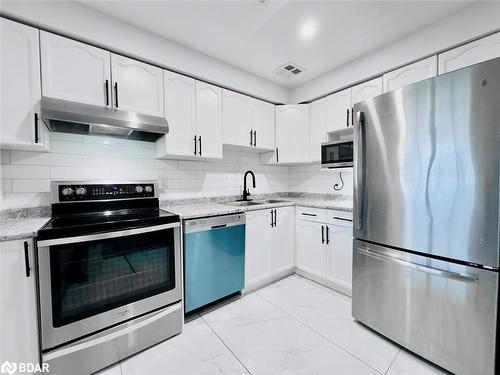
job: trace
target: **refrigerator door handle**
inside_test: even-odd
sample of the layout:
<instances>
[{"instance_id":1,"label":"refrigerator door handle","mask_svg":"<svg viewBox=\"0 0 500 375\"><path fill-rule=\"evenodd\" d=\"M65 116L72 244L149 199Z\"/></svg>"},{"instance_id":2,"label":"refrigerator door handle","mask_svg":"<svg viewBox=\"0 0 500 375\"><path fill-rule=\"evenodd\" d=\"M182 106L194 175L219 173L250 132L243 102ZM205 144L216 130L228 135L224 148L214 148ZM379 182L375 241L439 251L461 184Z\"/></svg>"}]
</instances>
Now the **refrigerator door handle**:
<instances>
[{"instance_id":1,"label":"refrigerator door handle","mask_svg":"<svg viewBox=\"0 0 500 375\"><path fill-rule=\"evenodd\" d=\"M355 207L354 214L354 224L356 229L362 229L362 214L363 206L362 208L364 184L364 152L363 148L364 138L363 133L364 129L364 117L363 112L356 112L357 131L355 131L355 138L356 152L354 156L354 163L356 170L356 174L354 180Z\"/></svg>"},{"instance_id":2,"label":"refrigerator door handle","mask_svg":"<svg viewBox=\"0 0 500 375\"><path fill-rule=\"evenodd\" d=\"M397 263L405 267L421 271L427 273L446 278L466 282L479 282L478 278L458 273L431 267L418 264L401 259L390 256L373 251L366 248L358 248L358 251L368 256L378 258L380 259Z\"/></svg>"}]
</instances>

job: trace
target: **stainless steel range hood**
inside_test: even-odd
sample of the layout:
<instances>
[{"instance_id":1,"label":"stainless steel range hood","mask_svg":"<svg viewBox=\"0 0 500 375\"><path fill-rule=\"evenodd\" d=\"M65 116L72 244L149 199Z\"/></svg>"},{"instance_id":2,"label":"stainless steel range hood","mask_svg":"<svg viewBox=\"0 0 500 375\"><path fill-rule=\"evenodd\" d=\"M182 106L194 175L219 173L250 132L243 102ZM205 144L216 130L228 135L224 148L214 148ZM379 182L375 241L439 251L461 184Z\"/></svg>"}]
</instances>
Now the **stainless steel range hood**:
<instances>
[{"instance_id":1,"label":"stainless steel range hood","mask_svg":"<svg viewBox=\"0 0 500 375\"><path fill-rule=\"evenodd\" d=\"M163 135L168 133L168 124L165 118L125 111L108 107L85 104L52 98L46 97L41 98L41 115L42 119L50 130L54 132L74 133L88 135L105 135L133 140L138 140L154 142Z\"/></svg>"}]
</instances>

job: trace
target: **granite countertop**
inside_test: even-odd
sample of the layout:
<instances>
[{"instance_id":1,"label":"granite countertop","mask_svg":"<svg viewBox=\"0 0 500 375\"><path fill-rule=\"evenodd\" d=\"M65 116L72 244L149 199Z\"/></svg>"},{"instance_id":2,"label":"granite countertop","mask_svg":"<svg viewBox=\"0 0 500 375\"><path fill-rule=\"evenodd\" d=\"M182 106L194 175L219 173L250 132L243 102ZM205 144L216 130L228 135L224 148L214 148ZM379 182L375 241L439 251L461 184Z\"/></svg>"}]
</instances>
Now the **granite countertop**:
<instances>
[{"instance_id":1,"label":"granite countertop","mask_svg":"<svg viewBox=\"0 0 500 375\"><path fill-rule=\"evenodd\" d=\"M38 230L46 224L50 220L50 216L44 217L31 217L18 217L14 218L10 217L0 217L0 242L13 240L20 239L29 238L35 236Z\"/></svg>"},{"instance_id":2,"label":"granite countertop","mask_svg":"<svg viewBox=\"0 0 500 375\"><path fill-rule=\"evenodd\" d=\"M177 214L183 219L188 219L222 215L281 207L290 206L301 206L319 208L332 209L352 212L352 201L348 200L331 200L322 198L308 197L279 197L274 199L279 199L287 202L263 204L241 207L228 205L221 202L201 202L177 204L177 203L162 202L161 209Z\"/></svg>"},{"instance_id":3,"label":"granite countertop","mask_svg":"<svg viewBox=\"0 0 500 375\"><path fill-rule=\"evenodd\" d=\"M188 219L222 215L289 206L301 206L332 209L352 212L352 202L351 197L334 196L322 194L292 193L280 193L276 194L254 195L252 199L276 199L285 201L278 203L269 203L243 207L227 205L223 202L234 201L241 198L237 196L232 196L190 199L161 201L161 209L177 214L183 219ZM0 242L28 238L36 236L38 230L44 226L51 218L49 207L37 207L33 208L13 209L0 211Z\"/></svg>"}]
</instances>

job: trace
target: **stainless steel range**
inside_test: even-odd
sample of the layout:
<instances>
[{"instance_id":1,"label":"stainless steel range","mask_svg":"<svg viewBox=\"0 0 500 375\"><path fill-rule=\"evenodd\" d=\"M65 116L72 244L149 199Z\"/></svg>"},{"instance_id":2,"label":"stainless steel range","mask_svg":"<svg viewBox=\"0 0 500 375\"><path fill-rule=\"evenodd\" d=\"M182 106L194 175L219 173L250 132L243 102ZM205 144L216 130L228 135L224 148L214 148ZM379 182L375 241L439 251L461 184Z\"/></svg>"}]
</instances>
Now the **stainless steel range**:
<instances>
[{"instance_id":1,"label":"stainless steel range","mask_svg":"<svg viewBox=\"0 0 500 375\"><path fill-rule=\"evenodd\" d=\"M51 186L52 206L52 219L38 232L37 247L41 329L42 359L50 364L51 374L90 374L182 331L181 286L180 220L178 216L159 209L158 186L153 182L110 183L106 182L53 182Z\"/></svg>"}]
</instances>

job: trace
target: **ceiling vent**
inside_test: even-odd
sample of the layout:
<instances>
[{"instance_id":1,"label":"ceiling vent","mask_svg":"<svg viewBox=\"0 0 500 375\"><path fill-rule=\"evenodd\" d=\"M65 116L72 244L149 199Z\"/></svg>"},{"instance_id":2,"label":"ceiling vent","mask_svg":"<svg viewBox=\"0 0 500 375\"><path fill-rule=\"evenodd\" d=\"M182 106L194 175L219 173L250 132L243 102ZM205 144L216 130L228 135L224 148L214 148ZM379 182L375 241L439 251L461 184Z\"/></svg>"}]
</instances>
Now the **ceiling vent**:
<instances>
[{"instance_id":1,"label":"ceiling vent","mask_svg":"<svg viewBox=\"0 0 500 375\"><path fill-rule=\"evenodd\" d=\"M305 69L297 64L292 62L287 62L289 63L284 64L274 71L274 73L284 78L290 79L297 76L305 71Z\"/></svg>"}]
</instances>

